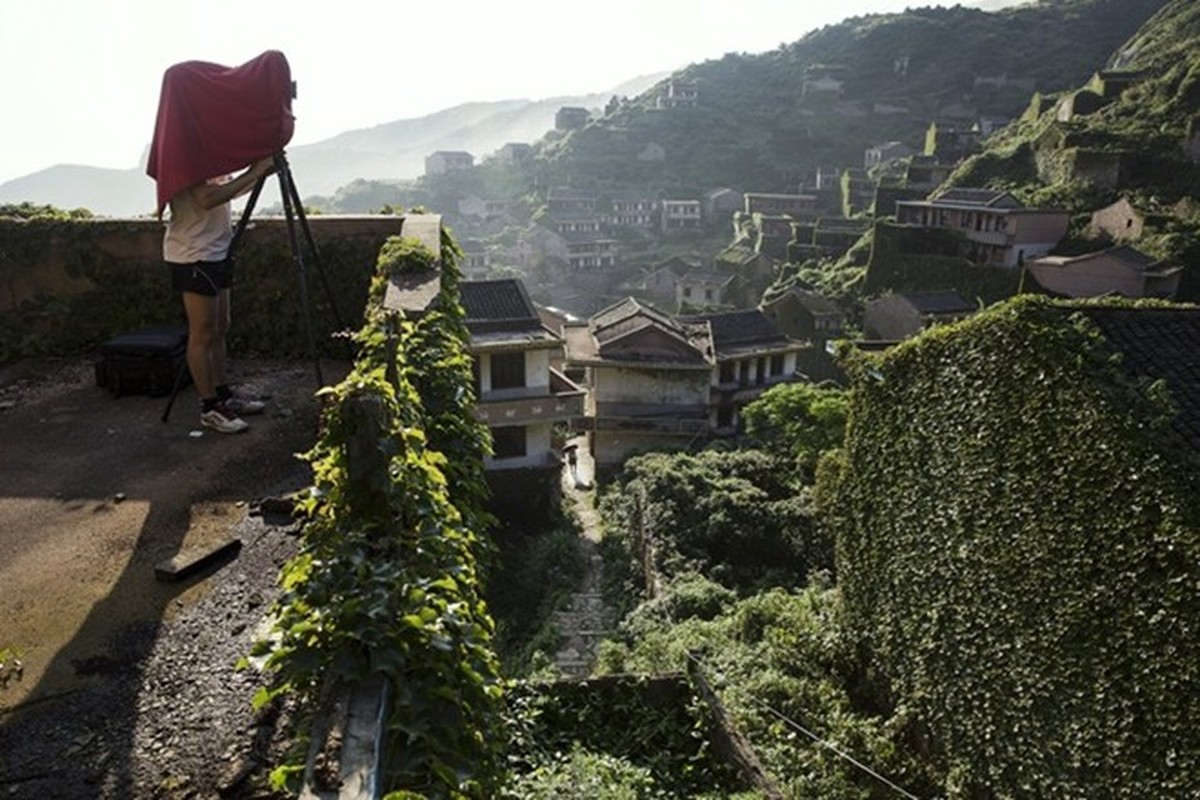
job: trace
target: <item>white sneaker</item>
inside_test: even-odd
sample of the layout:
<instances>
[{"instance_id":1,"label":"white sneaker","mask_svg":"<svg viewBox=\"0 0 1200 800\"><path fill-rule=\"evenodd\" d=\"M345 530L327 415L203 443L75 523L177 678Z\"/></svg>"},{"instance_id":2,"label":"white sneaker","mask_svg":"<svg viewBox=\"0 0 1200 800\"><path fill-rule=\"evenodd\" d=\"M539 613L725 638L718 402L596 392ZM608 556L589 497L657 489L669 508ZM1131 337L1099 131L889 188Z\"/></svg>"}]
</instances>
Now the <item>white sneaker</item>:
<instances>
[{"instance_id":1,"label":"white sneaker","mask_svg":"<svg viewBox=\"0 0 1200 800\"><path fill-rule=\"evenodd\" d=\"M201 413L200 421L202 425L219 432L230 434L239 433L248 429L249 425L236 414L228 408L228 402L219 403L209 410Z\"/></svg>"},{"instance_id":2,"label":"white sneaker","mask_svg":"<svg viewBox=\"0 0 1200 800\"><path fill-rule=\"evenodd\" d=\"M222 402L226 410L240 416L245 416L263 413L266 403L259 400L236 397L229 397Z\"/></svg>"}]
</instances>

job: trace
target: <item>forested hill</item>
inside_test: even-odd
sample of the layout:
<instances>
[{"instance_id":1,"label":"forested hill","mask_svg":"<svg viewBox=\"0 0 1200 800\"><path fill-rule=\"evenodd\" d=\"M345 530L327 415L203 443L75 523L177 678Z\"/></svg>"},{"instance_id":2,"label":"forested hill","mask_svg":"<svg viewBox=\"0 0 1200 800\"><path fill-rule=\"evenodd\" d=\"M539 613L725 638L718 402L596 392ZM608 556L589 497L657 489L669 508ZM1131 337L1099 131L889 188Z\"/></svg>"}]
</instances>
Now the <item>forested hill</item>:
<instances>
[{"instance_id":1,"label":"forested hill","mask_svg":"<svg viewBox=\"0 0 1200 800\"><path fill-rule=\"evenodd\" d=\"M1018 123L991 140L983 153L969 160L951 179L958 185L989 185L1014 191L1030 202L1054 203L1082 212L1120 192L1171 203L1194 192L1195 162L1200 155L1197 118L1200 114L1200 5L1192 0L1172 0L1116 51L1107 64L1114 69L1074 84L1058 98L1035 98Z\"/></svg>"},{"instance_id":2,"label":"forested hill","mask_svg":"<svg viewBox=\"0 0 1200 800\"><path fill-rule=\"evenodd\" d=\"M1018 124L993 137L983 153L970 159L949 179L955 184L1009 189L1028 204L1063 207L1076 213L1076 250L1096 249L1084 231L1091 212L1124 196L1148 219L1137 247L1169 263L1194 264L1200 257L1200 211L1193 197L1200 177L1200 4L1192 0L1171 0L1112 55L1106 72L1076 83L1058 97L1034 99ZM1200 270L1185 270L1180 296L1195 296L1200 289Z\"/></svg>"},{"instance_id":3,"label":"forested hill","mask_svg":"<svg viewBox=\"0 0 1200 800\"><path fill-rule=\"evenodd\" d=\"M570 134L550 137L541 147L545 183L572 183L578 186L638 185L664 193L694 194L722 184L739 190L789 191L819 166L861 166L865 147L897 139L919 150L930 122L939 118L1018 117L1035 92L1056 92L1076 86L1102 66L1166 0L1044 0L992 13L963 7L910 9L904 13L855 17L813 32L798 41L760 55L732 55L690 66L672 76L675 81L696 87L695 108L656 108L662 85L626 102L612 104L603 117Z\"/></svg>"}]
</instances>

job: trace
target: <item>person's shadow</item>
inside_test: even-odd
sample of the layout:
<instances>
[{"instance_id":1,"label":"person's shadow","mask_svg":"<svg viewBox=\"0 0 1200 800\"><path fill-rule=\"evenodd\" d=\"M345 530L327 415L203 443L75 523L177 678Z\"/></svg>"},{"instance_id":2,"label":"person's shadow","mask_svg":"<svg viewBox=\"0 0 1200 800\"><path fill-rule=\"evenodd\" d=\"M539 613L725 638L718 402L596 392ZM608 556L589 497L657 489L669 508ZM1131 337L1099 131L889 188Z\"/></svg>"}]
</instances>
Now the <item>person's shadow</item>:
<instances>
[{"instance_id":1,"label":"person's shadow","mask_svg":"<svg viewBox=\"0 0 1200 800\"><path fill-rule=\"evenodd\" d=\"M157 578L155 566L184 550L225 540L238 518L231 511L237 501L252 501L291 476L303 481L306 468L294 455L311 447L315 425L315 401L290 419L258 417L249 431L235 437L209 432L199 438L190 434L197 425L191 393L185 393L167 425L160 421L163 398L110 397L93 385L59 391L50 399L16 405L0 418L0 613L0 647L22 647L22 639L43 632L56 649L28 651L26 681L0 693L0 791L19 797L58 798L133 797L134 735L143 666L164 622L177 604L197 594L191 589L223 566L217 559L185 581L169 582ZM5 574L13 585L28 588L34 570L42 581L18 597L4 597ZM301 402L314 391L310 380L298 392ZM11 707L5 700L19 689L21 701Z\"/></svg>"}]
</instances>

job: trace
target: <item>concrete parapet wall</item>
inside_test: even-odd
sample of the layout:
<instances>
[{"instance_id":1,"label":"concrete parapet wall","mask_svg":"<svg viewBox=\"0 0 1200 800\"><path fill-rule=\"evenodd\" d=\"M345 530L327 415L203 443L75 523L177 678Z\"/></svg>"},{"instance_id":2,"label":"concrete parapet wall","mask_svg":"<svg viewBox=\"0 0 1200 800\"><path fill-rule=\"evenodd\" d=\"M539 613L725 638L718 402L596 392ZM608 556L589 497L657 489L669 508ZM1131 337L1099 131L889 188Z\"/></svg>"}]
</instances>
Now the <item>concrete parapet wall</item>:
<instances>
[{"instance_id":1,"label":"concrete parapet wall","mask_svg":"<svg viewBox=\"0 0 1200 800\"><path fill-rule=\"evenodd\" d=\"M0 219L0 362L27 355L68 355L82 353L117 334L140 326L182 321L182 305L170 287L161 256L163 223L151 218L65 221ZM306 352L301 321L300 265L294 259L284 218L254 218L238 247L231 346L271 355L291 355ZM313 258L298 220L296 228L318 337L323 343L339 323L357 329L379 249L387 238L400 232L402 216L307 216L319 258Z\"/></svg>"}]
</instances>

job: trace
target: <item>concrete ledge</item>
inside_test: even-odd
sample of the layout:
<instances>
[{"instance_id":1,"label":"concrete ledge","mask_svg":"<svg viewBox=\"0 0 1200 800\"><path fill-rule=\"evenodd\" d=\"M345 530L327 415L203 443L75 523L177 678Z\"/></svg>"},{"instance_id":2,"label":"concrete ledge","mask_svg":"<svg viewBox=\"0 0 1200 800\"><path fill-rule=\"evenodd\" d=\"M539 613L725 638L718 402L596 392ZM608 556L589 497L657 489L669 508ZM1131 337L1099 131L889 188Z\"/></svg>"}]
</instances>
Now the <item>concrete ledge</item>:
<instances>
[{"instance_id":1,"label":"concrete ledge","mask_svg":"<svg viewBox=\"0 0 1200 800\"><path fill-rule=\"evenodd\" d=\"M234 557L240 550L242 543L239 539L232 538L213 545L200 546L183 550L173 557L160 562L154 567L157 580L168 582L179 582L208 567Z\"/></svg>"},{"instance_id":2,"label":"concrete ledge","mask_svg":"<svg viewBox=\"0 0 1200 800\"><path fill-rule=\"evenodd\" d=\"M318 714L313 727L313 738L305 771L304 786L299 796L301 800L374 800L381 796L382 758L387 716L390 703L390 687L382 677L376 677L357 685L342 687L336 690L330 703Z\"/></svg>"}]
</instances>

